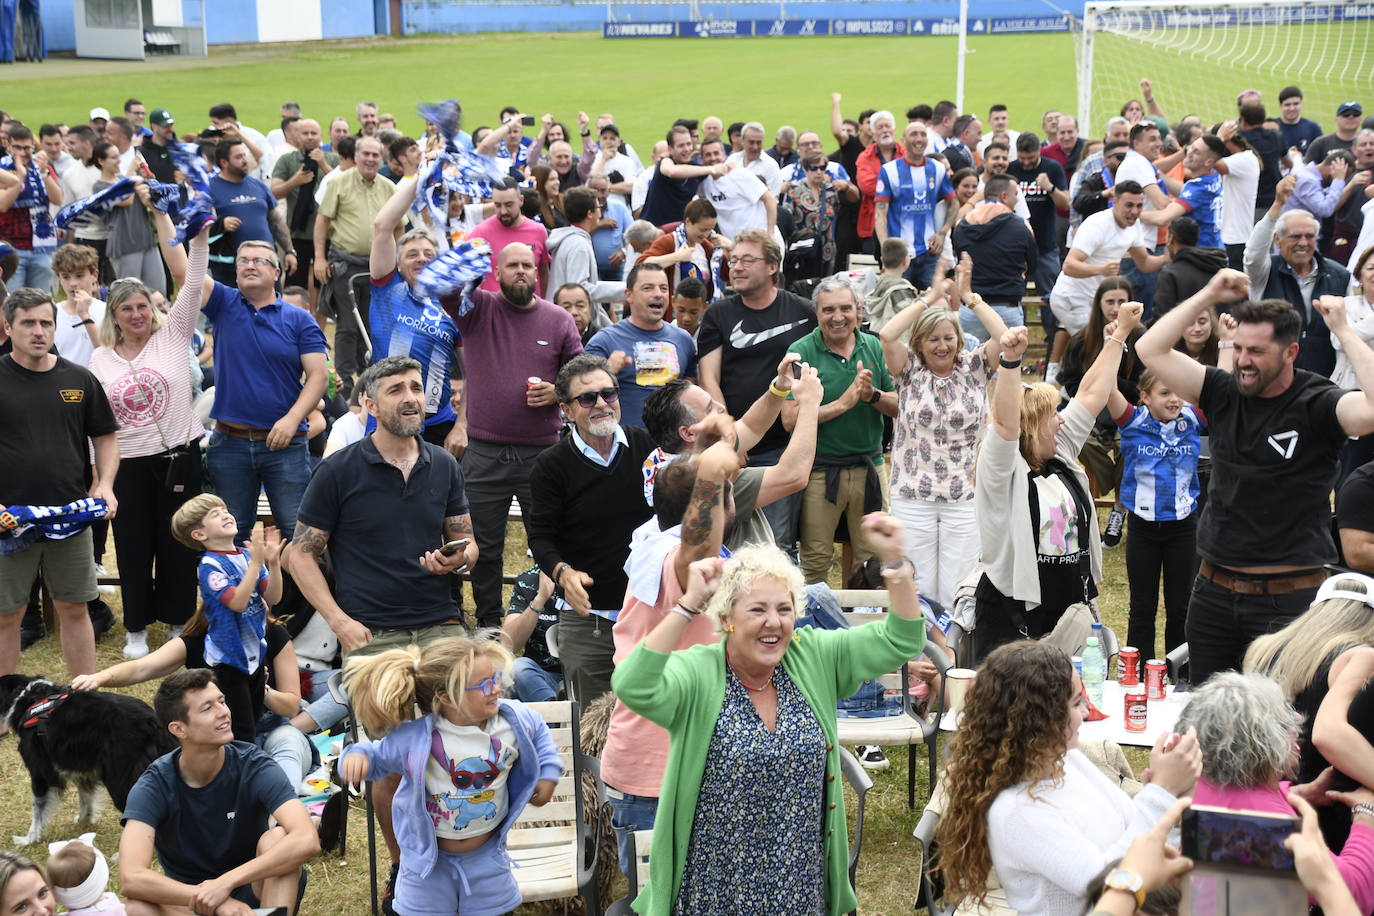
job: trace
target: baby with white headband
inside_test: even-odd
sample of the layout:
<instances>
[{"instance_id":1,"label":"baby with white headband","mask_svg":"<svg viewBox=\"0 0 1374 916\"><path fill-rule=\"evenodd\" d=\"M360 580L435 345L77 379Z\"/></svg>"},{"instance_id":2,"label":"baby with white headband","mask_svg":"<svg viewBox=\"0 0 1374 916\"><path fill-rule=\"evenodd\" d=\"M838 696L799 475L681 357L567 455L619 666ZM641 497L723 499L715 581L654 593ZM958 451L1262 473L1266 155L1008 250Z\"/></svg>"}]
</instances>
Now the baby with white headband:
<instances>
[{"instance_id":1,"label":"baby with white headband","mask_svg":"<svg viewBox=\"0 0 1374 916\"><path fill-rule=\"evenodd\" d=\"M46 866L54 897L71 914L98 914L102 916L123 916L126 908L116 895L108 891L109 869L106 858L94 845L95 833L87 833L74 840L49 843L49 857Z\"/></svg>"}]
</instances>

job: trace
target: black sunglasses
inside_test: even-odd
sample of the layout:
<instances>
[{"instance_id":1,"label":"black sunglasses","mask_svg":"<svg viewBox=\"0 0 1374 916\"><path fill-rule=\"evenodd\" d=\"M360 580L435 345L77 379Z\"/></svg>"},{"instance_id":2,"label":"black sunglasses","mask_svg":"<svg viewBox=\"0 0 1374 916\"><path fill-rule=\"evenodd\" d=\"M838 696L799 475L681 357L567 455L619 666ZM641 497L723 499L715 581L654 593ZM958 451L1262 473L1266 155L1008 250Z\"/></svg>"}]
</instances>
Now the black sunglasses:
<instances>
[{"instance_id":1,"label":"black sunglasses","mask_svg":"<svg viewBox=\"0 0 1374 916\"><path fill-rule=\"evenodd\" d=\"M594 408L599 398L609 405L617 403L619 398L618 388L612 387L594 391L585 392L570 399L575 401L582 407L586 409Z\"/></svg>"},{"instance_id":2,"label":"black sunglasses","mask_svg":"<svg viewBox=\"0 0 1374 916\"><path fill-rule=\"evenodd\" d=\"M823 164L811 164L806 166L806 171L822 171L827 167Z\"/></svg>"}]
</instances>

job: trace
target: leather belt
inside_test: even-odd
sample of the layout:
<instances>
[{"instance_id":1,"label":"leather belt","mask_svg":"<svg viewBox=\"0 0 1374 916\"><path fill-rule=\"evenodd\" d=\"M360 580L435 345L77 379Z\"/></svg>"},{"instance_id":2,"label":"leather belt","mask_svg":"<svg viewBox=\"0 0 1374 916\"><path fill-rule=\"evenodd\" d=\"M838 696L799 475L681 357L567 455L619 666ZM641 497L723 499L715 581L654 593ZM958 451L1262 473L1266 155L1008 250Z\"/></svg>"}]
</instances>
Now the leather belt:
<instances>
[{"instance_id":1,"label":"leather belt","mask_svg":"<svg viewBox=\"0 0 1374 916\"><path fill-rule=\"evenodd\" d=\"M216 431L230 437L252 441L265 442L271 430L262 428L232 426L222 422L217 421L215 425Z\"/></svg>"},{"instance_id":2,"label":"leather belt","mask_svg":"<svg viewBox=\"0 0 1374 916\"><path fill-rule=\"evenodd\" d=\"M1199 572L1201 576L1225 589L1241 594L1250 595L1287 595L1300 590L1319 587L1328 576L1323 570L1294 574L1280 574L1237 577L1216 569L1205 560L1200 563Z\"/></svg>"}]
</instances>

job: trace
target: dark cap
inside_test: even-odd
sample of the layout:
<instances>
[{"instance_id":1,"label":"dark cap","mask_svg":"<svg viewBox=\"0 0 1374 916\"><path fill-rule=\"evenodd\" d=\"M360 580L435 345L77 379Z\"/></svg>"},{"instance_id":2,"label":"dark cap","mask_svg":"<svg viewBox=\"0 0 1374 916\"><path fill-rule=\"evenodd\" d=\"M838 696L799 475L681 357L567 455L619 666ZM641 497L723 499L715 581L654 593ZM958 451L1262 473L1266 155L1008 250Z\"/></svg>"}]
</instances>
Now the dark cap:
<instances>
[{"instance_id":1,"label":"dark cap","mask_svg":"<svg viewBox=\"0 0 1374 916\"><path fill-rule=\"evenodd\" d=\"M608 123L598 129L598 136L607 132L613 133L616 137L620 137L621 135L617 127L614 123Z\"/></svg>"},{"instance_id":2,"label":"dark cap","mask_svg":"<svg viewBox=\"0 0 1374 916\"><path fill-rule=\"evenodd\" d=\"M1337 116L1344 116L1350 114L1359 115L1363 114L1363 109L1361 104L1357 101L1346 101L1339 105L1337 111Z\"/></svg>"},{"instance_id":3,"label":"dark cap","mask_svg":"<svg viewBox=\"0 0 1374 916\"><path fill-rule=\"evenodd\" d=\"M173 117L168 110L161 108L157 108L152 111L149 116L149 122L155 126L164 127L168 127L173 126L175 122Z\"/></svg>"}]
</instances>

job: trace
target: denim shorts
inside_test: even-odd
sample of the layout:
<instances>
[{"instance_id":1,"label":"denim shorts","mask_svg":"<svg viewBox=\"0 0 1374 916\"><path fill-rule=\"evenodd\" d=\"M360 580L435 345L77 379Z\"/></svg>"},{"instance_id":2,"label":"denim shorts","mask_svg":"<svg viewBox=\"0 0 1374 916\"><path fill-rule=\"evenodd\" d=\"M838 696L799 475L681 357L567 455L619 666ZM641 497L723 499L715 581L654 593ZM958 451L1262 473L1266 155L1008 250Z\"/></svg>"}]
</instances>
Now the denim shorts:
<instances>
[{"instance_id":1,"label":"denim shorts","mask_svg":"<svg viewBox=\"0 0 1374 916\"><path fill-rule=\"evenodd\" d=\"M521 896L503 838L494 837L474 851L460 854L437 851L434 867L425 879L407 865L408 854L403 851L395 889L394 906L397 912L410 916L498 916L520 906Z\"/></svg>"}]
</instances>

